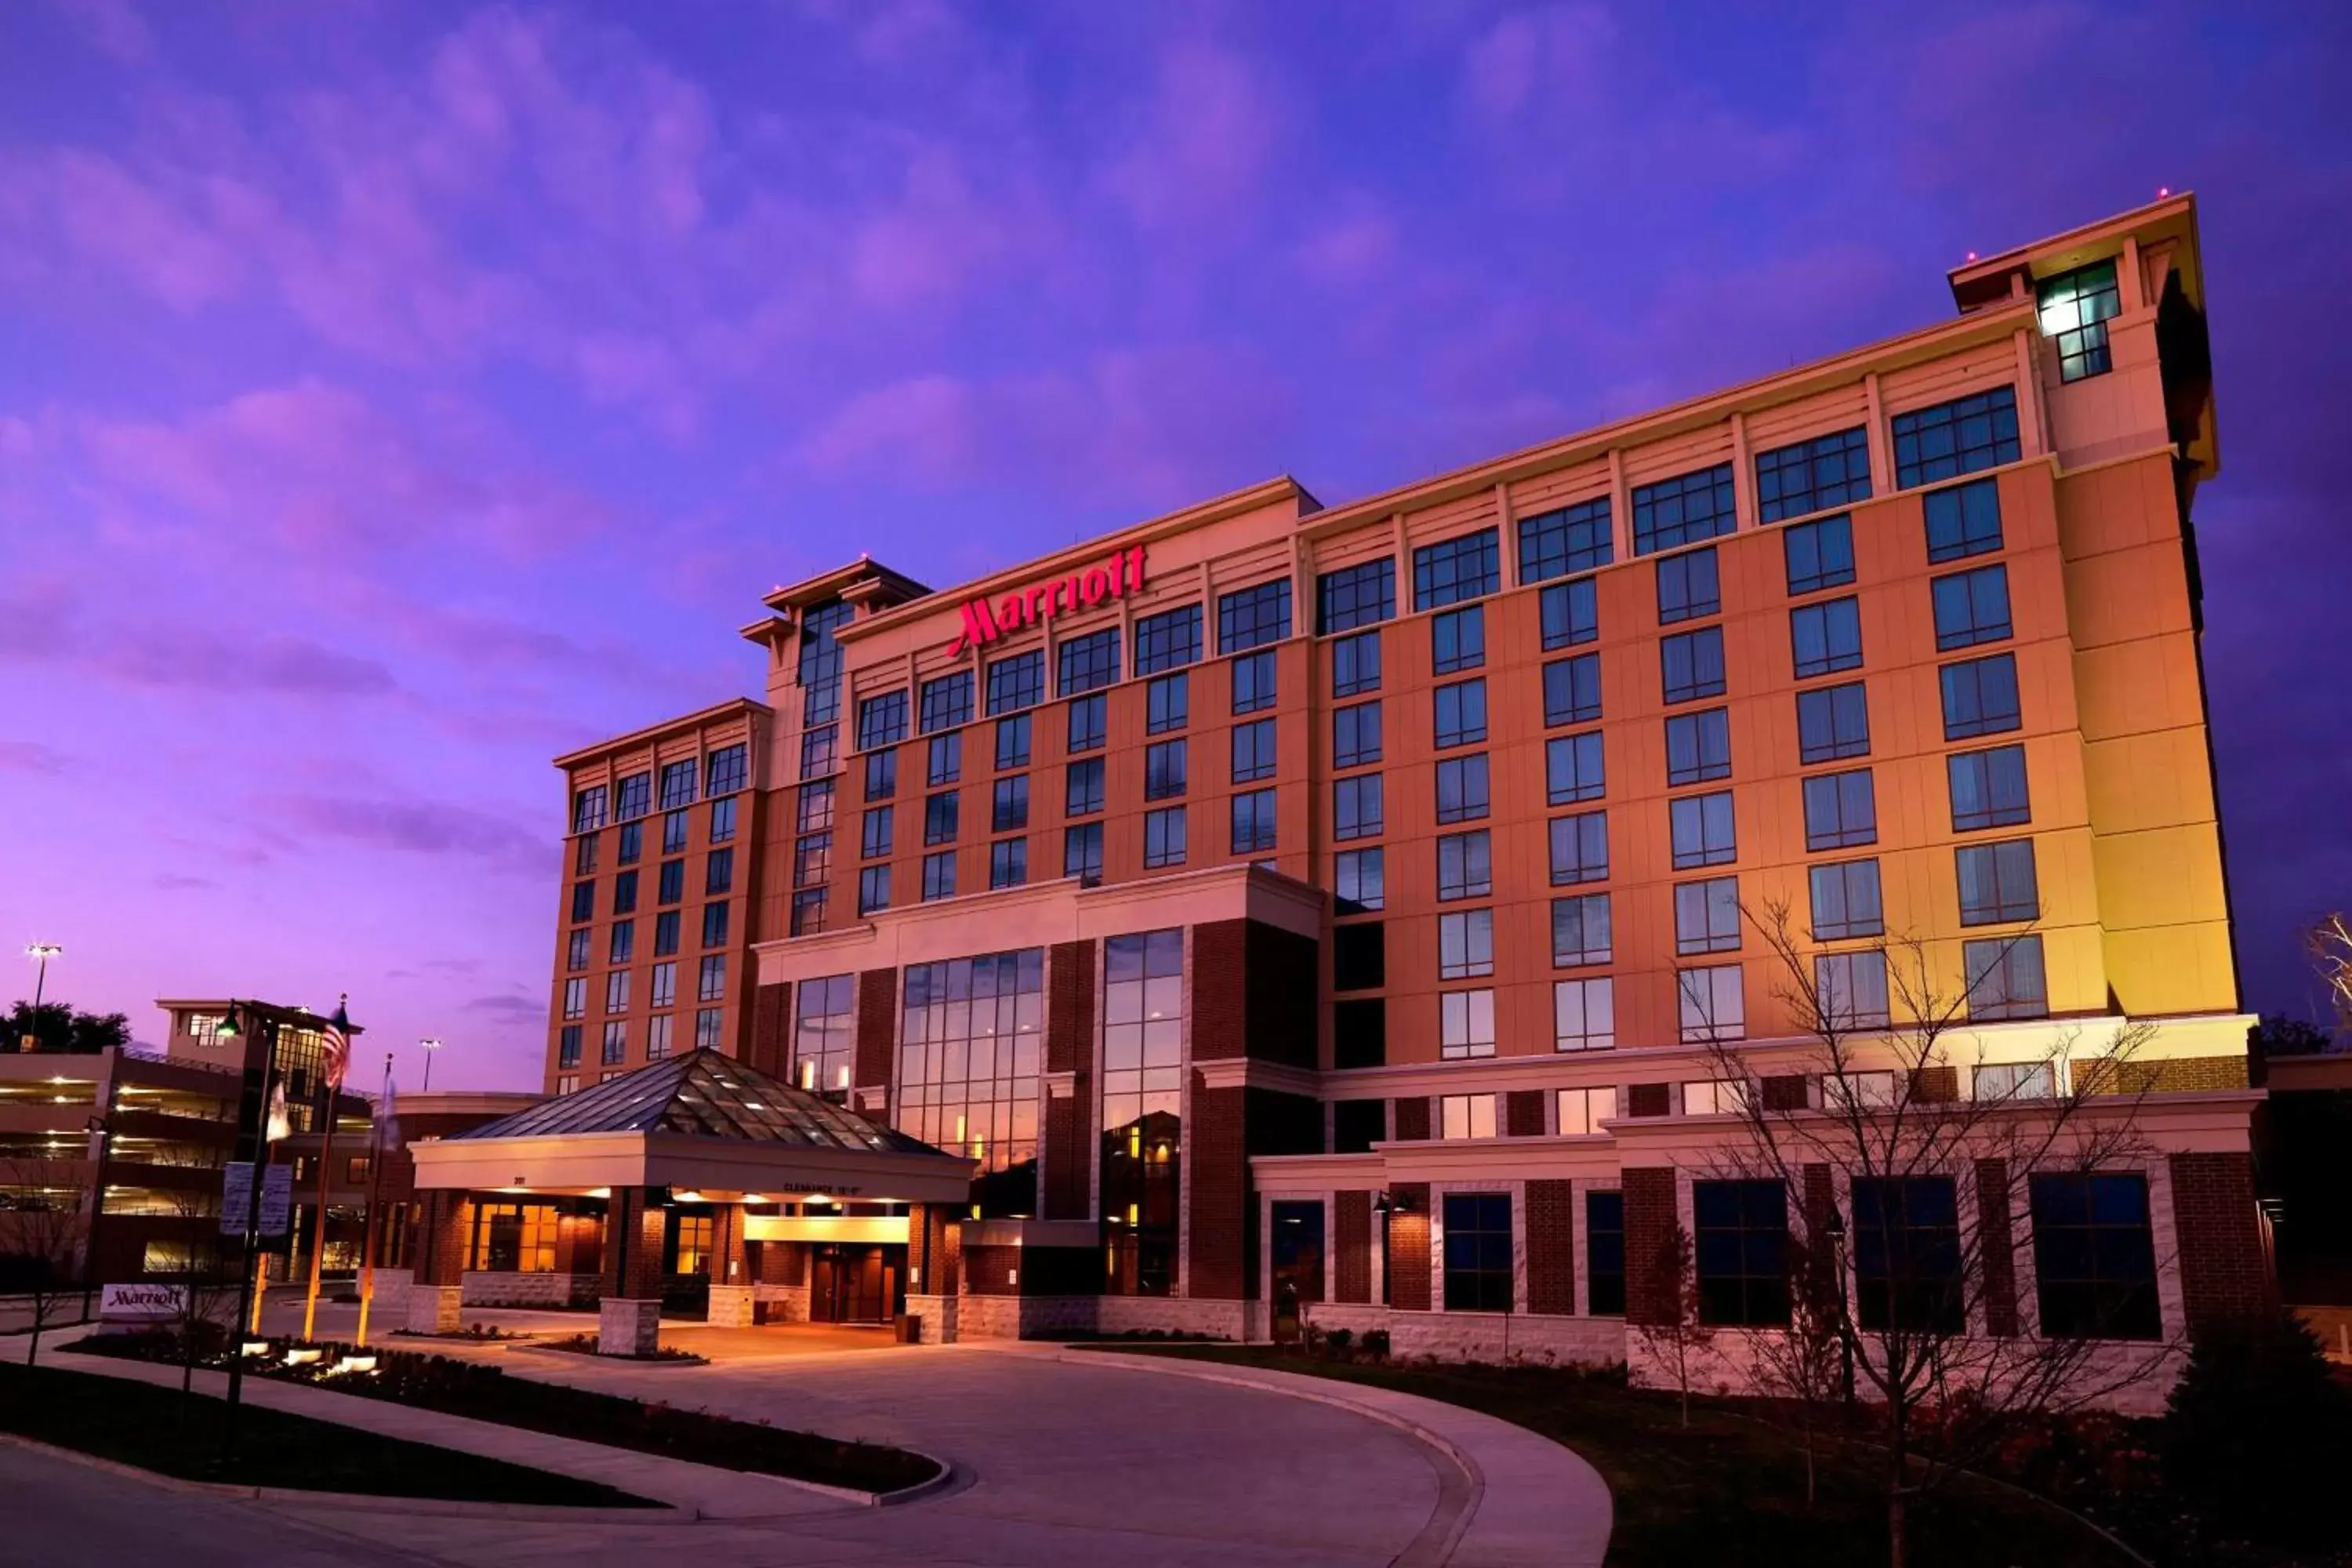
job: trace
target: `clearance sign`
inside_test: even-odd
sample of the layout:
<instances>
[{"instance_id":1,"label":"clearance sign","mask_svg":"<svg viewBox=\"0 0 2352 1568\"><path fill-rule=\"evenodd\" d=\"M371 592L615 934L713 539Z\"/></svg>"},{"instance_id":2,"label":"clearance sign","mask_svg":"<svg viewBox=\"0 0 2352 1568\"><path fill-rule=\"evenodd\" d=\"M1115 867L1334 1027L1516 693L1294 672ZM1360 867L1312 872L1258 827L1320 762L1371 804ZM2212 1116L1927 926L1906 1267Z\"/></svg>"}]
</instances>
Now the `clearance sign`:
<instances>
[{"instance_id":1,"label":"clearance sign","mask_svg":"<svg viewBox=\"0 0 2352 1568\"><path fill-rule=\"evenodd\" d=\"M961 626L947 647L950 658L974 647L984 647L1018 629L1040 624L1062 613L1095 607L1144 586L1147 553L1140 544L1109 557L1103 564L992 600L982 596L965 601L961 607Z\"/></svg>"}]
</instances>

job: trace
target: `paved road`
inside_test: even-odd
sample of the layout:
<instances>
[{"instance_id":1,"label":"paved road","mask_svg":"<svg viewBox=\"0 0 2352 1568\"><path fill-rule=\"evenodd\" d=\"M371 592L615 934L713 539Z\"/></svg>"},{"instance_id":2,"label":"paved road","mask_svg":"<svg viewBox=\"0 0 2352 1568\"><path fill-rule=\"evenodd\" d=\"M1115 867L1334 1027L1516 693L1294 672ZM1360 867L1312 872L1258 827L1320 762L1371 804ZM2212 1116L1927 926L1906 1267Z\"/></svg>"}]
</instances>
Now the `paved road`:
<instances>
[{"instance_id":1,"label":"paved road","mask_svg":"<svg viewBox=\"0 0 2352 1568\"><path fill-rule=\"evenodd\" d=\"M978 1478L964 1490L904 1507L804 1515L770 1524L660 1524L513 1522L236 1502L158 1491L143 1483L0 1448L0 1568L154 1561L257 1568L344 1560L367 1565L428 1563L479 1568L578 1567L690 1555L698 1568L789 1562L796 1568L939 1564L994 1568L1118 1563L1124 1568L1363 1568L1392 1563L1429 1524L1441 1499L1441 1462L1421 1443L1364 1416L1316 1403L1142 1371L1055 1362L1016 1352L949 1348L689 1368L610 1367L583 1361L576 1381L789 1426L907 1444L956 1461Z\"/></svg>"}]
</instances>

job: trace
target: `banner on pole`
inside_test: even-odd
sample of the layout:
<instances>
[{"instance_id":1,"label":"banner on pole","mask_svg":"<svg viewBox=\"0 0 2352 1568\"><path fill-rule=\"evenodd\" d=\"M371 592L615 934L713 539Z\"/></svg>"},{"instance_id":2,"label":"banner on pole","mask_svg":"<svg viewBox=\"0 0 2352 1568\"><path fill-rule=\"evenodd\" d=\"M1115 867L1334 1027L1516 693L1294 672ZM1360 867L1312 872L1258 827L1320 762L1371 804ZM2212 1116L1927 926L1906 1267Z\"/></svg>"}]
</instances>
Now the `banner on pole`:
<instances>
[{"instance_id":1,"label":"banner on pole","mask_svg":"<svg viewBox=\"0 0 2352 1568\"><path fill-rule=\"evenodd\" d=\"M285 1237L289 1232L293 1169L289 1163L274 1163L265 1168L256 1235L265 1237ZM252 1212L253 1167L251 1162L232 1162L225 1166L219 1228L224 1235L242 1236L248 1214Z\"/></svg>"},{"instance_id":2,"label":"banner on pole","mask_svg":"<svg viewBox=\"0 0 2352 1568\"><path fill-rule=\"evenodd\" d=\"M289 1163L274 1163L265 1169L257 1234L266 1237L281 1237L289 1235L293 1170Z\"/></svg>"}]
</instances>

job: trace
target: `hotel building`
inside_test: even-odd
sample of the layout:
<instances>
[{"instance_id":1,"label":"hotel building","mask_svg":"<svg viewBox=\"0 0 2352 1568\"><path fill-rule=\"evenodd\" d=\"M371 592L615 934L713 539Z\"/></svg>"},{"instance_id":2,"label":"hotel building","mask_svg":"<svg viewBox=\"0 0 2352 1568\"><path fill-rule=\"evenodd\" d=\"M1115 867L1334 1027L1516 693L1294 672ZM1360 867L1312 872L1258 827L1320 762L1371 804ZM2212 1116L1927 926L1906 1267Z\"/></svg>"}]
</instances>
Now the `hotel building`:
<instances>
[{"instance_id":1,"label":"hotel building","mask_svg":"<svg viewBox=\"0 0 2352 1568\"><path fill-rule=\"evenodd\" d=\"M1703 1294L1745 1321L1720 1265L1800 1200L1723 1193L1707 1173L1747 1091L1822 1100L1796 1063L1813 1046L1757 912L1784 907L1812 977L1864 1032L1889 1009L1888 952L1917 952L1937 994L1966 1000L1932 1093L2034 1098L2057 1043L2086 1071L2125 1029L2147 1036L2114 1085L2135 1098L2144 1158L2043 1192L1985 1331L2063 1332L2090 1300L2119 1337L2162 1337L2270 1291L2248 1153L2249 1088L2201 674L2193 497L2219 465L2193 202L2182 195L1952 271L1950 320L1742 385L1333 507L1285 477L940 591L864 559L772 594L742 636L764 654L766 690L567 755L568 874L560 890L545 1088L566 1096L702 1047L972 1163L969 1201L820 1205L755 1191L727 1276L783 1317L814 1311L813 1265L884 1275L935 1334L1160 1327L1264 1337L1296 1319L1390 1331L1398 1351L1618 1359L1654 1299L1644 1265L1678 1222L1696 1235ZM1726 1079L1715 1046L1733 1039L1752 1079Z\"/></svg>"}]
</instances>

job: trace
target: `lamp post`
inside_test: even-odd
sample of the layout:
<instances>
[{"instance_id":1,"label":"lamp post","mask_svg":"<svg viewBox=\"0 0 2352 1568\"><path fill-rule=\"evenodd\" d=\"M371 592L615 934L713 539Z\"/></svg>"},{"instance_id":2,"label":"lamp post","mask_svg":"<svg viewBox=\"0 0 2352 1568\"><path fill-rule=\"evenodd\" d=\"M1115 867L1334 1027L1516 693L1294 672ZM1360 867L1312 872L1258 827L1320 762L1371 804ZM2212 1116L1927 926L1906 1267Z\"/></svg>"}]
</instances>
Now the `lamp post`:
<instances>
[{"instance_id":1,"label":"lamp post","mask_svg":"<svg viewBox=\"0 0 2352 1568\"><path fill-rule=\"evenodd\" d=\"M425 1053L425 1070L420 1092L429 1092L431 1070L435 1055L443 1046L443 1041L436 1037L424 1037L417 1042Z\"/></svg>"},{"instance_id":2,"label":"lamp post","mask_svg":"<svg viewBox=\"0 0 2352 1568\"><path fill-rule=\"evenodd\" d=\"M99 1142L91 1212L84 1238L83 1279L84 1288L83 1319L90 1319L92 1300L97 1281L96 1269L98 1256L97 1243L107 1192L107 1163L114 1130L109 1117L101 1115L87 1119L86 1131L97 1134Z\"/></svg>"},{"instance_id":3,"label":"lamp post","mask_svg":"<svg viewBox=\"0 0 2352 1568\"><path fill-rule=\"evenodd\" d=\"M251 1178L241 1228L243 1249L237 1312L228 1343L231 1354L224 1430L224 1454L234 1450L236 1412L241 1399L246 1331L254 1307L261 1202L272 1142L271 1104L278 1071L278 1022L272 1014L247 1003L241 1021L238 1004L232 999L215 1037L237 1042L248 1027L256 1030L262 1058L257 1078L252 1067L246 1069L247 1085L256 1092L251 1103Z\"/></svg>"},{"instance_id":4,"label":"lamp post","mask_svg":"<svg viewBox=\"0 0 2352 1568\"><path fill-rule=\"evenodd\" d=\"M38 1020L44 998L47 963L51 957L61 955L62 948L58 943L35 942L25 947L25 954L37 963L37 986L30 1028L21 1038L21 1049L28 1055L37 1050Z\"/></svg>"}]
</instances>

